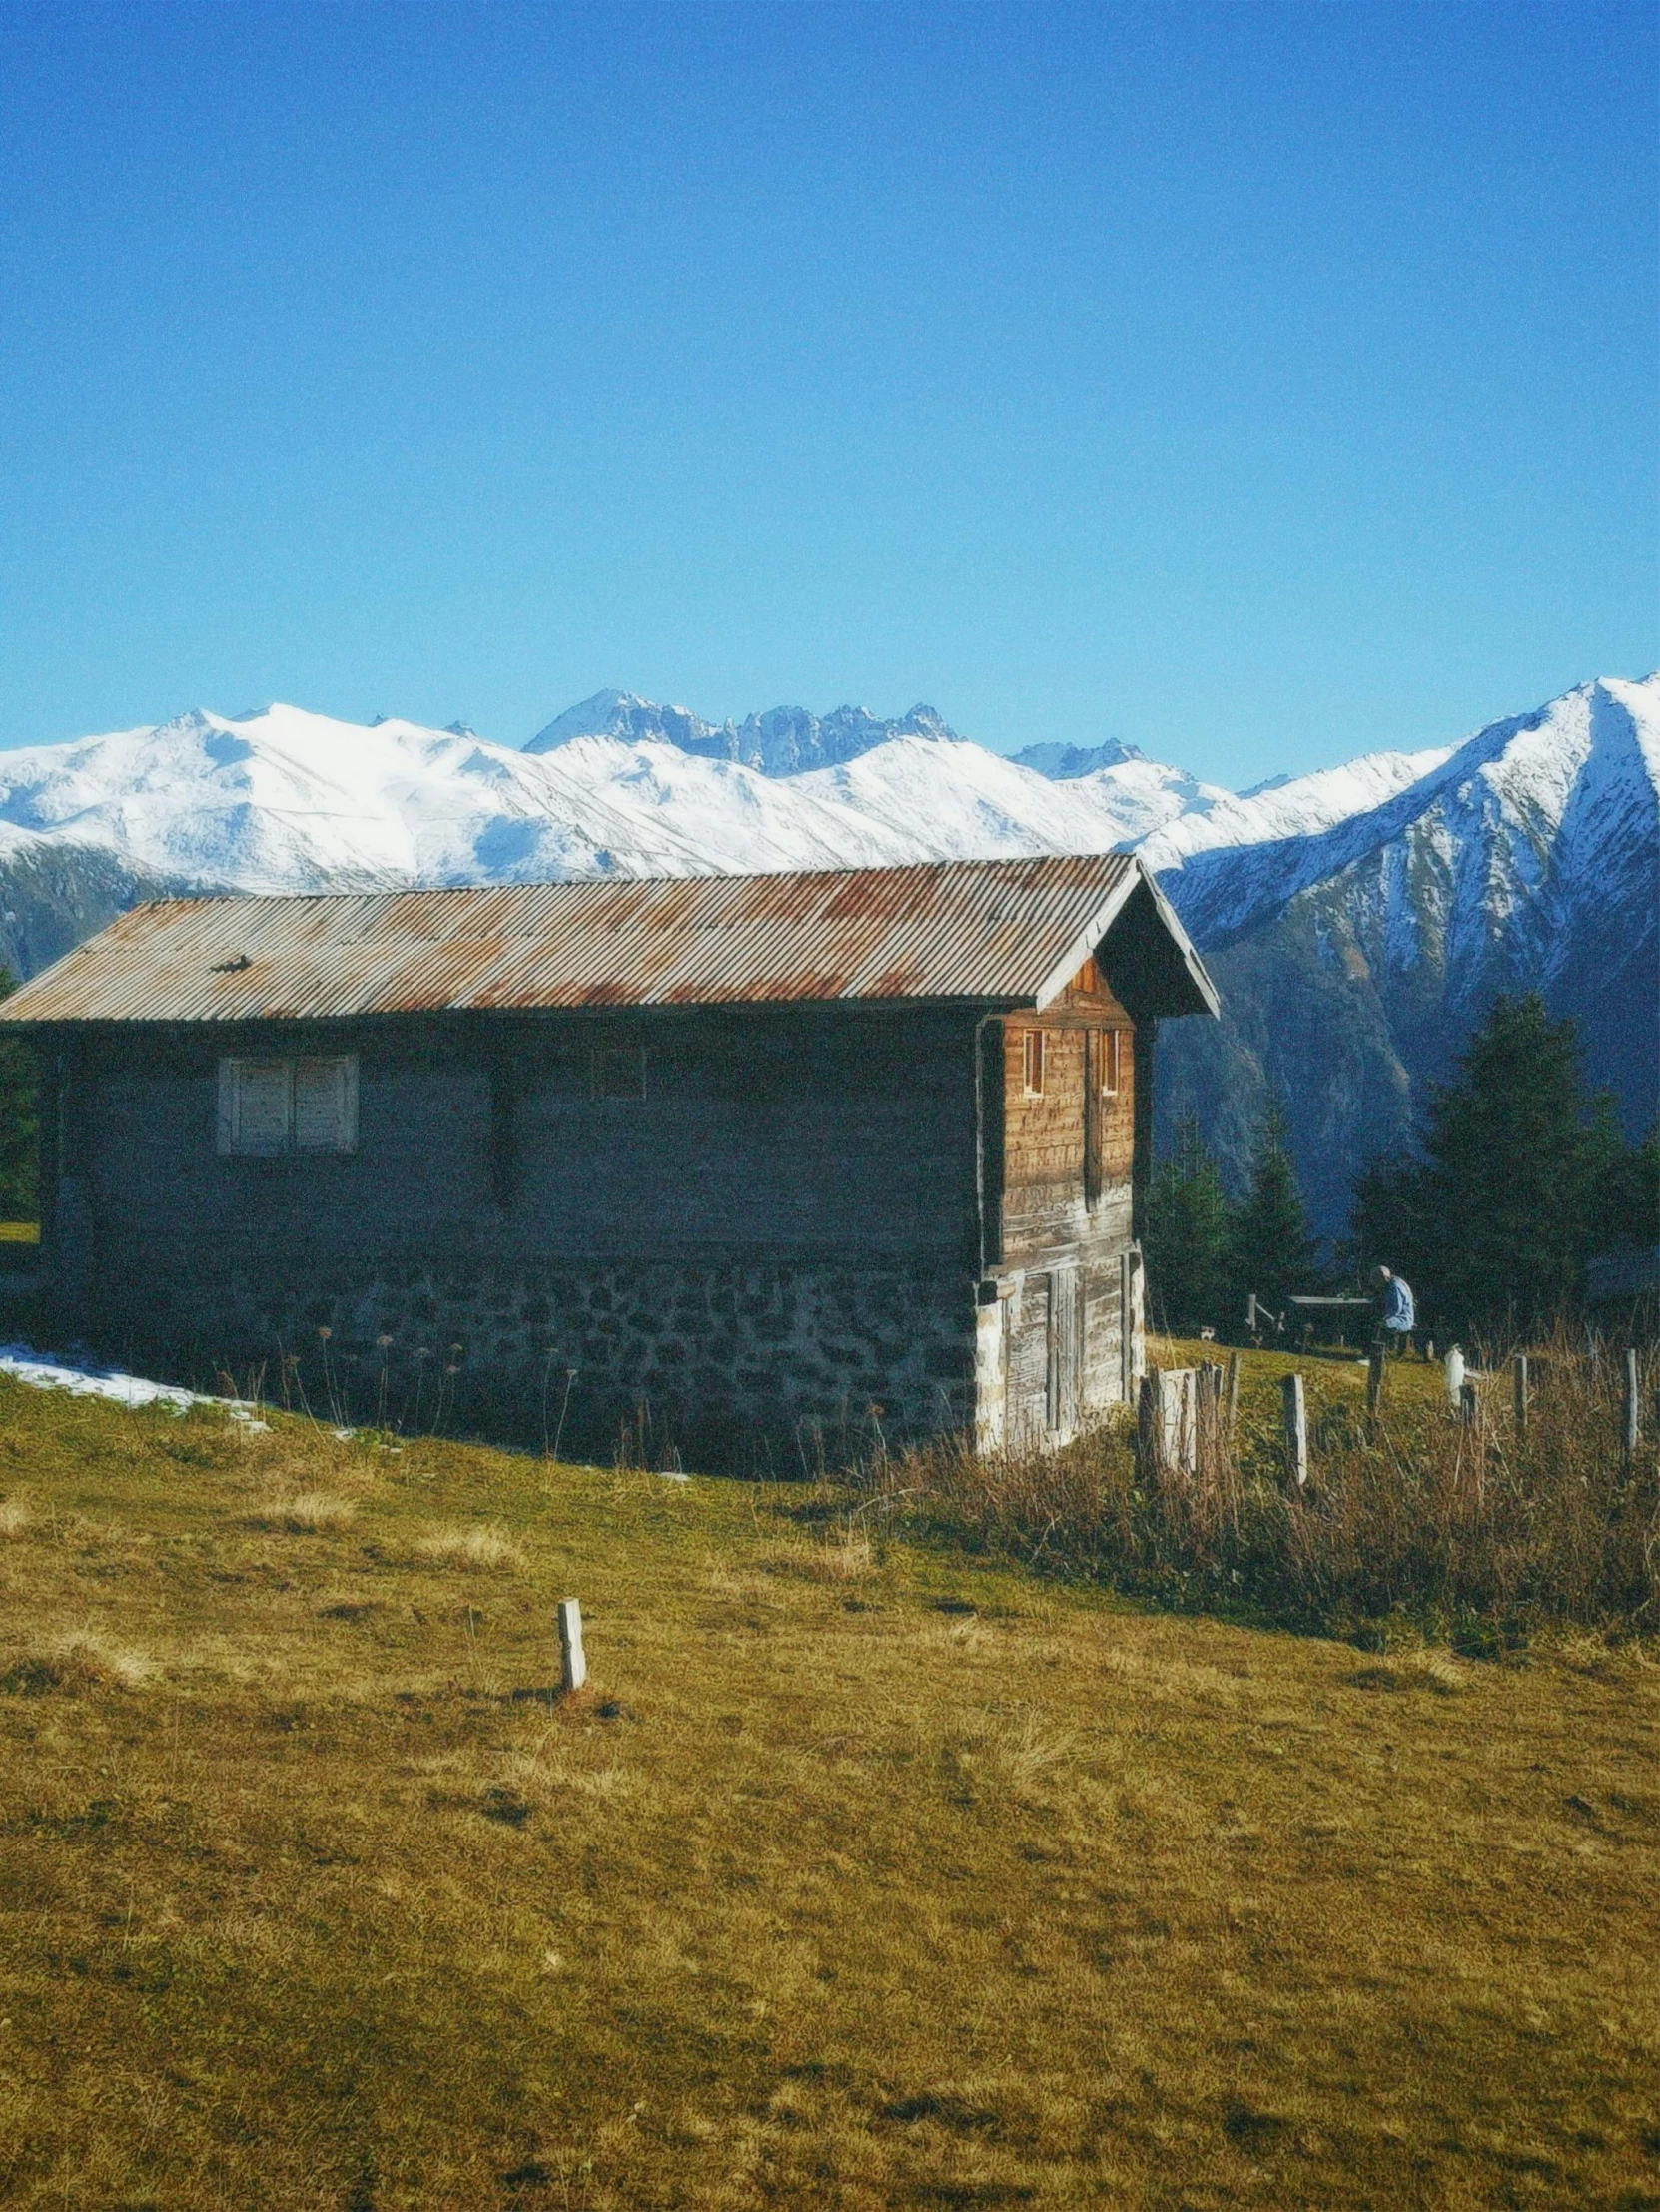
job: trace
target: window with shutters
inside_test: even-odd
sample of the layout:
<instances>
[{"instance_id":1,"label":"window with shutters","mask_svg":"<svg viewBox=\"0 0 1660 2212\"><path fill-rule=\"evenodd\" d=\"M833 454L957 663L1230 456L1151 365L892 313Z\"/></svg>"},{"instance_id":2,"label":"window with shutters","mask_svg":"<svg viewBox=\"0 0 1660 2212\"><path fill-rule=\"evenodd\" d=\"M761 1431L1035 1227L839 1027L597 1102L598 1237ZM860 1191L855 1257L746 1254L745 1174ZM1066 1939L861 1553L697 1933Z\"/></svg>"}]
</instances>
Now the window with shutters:
<instances>
[{"instance_id":1,"label":"window with shutters","mask_svg":"<svg viewBox=\"0 0 1660 2212\"><path fill-rule=\"evenodd\" d=\"M356 1056L224 1059L219 1064L218 1148L222 1154L265 1157L348 1153L356 1150L358 1134L358 1062Z\"/></svg>"}]
</instances>

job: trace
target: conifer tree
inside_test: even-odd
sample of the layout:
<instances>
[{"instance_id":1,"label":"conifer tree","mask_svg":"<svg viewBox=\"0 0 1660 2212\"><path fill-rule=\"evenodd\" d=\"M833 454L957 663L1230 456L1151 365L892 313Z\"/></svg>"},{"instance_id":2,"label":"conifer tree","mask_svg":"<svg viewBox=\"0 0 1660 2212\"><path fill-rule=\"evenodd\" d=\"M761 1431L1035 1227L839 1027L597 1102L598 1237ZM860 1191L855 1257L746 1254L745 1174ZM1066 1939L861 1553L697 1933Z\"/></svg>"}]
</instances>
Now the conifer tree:
<instances>
[{"instance_id":1,"label":"conifer tree","mask_svg":"<svg viewBox=\"0 0 1660 2212\"><path fill-rule=\"evenodd\" d=\"M1179 1330L1219 1324L1225 1319L1228 1299L1228 1207L1217 1162L1201 1139L1197 1117L1190 1115L1179 1121L1174 1151L1155 1166L1149 1189L1146 1246L1150 1290L1155 1309L1168 1327Z\"/></svg>"},{"instance_id":2,"label":"conifer tree","mask_svg":"<svg viewBox=\"0 0 1660 2212\"><path fill-rule=\"evenodd\" d=\"M1314 1246L1307 1233L1305 1213L1288 1147L1288 1127L1282 1110L1276 1103L1265 1112L1254 1149L1248 1191L1232 1216L1231 1267L1235 1300L1242 1308L1252 1293L1275 1314L1283 1314L1290 1294L1308 1289L1314 1266Z\"/></svg>"},{"instance_id":3,"label":"conifer tree","mask_svg":"<svg viewBox=\"0 0 1660 2212\"><path fill-rule=\"evenodd\" d=\"M1588 1252L1620 1234L1618 1217L1642 1191L1644 1151L1623 1145L1608 1101L1587 1097L1581 1075L1575 1025L1550 1018L1538 993L1498 999L1460 1057L1455 1080L1430 1094L1418 1157L1390 1167L1373 1167L1357 1178L1354 1225L1364 1258L1404 1270L1444 1331L1526 1329L1548 1320L1577 1297Z\"/></svg>"}]
</instances>

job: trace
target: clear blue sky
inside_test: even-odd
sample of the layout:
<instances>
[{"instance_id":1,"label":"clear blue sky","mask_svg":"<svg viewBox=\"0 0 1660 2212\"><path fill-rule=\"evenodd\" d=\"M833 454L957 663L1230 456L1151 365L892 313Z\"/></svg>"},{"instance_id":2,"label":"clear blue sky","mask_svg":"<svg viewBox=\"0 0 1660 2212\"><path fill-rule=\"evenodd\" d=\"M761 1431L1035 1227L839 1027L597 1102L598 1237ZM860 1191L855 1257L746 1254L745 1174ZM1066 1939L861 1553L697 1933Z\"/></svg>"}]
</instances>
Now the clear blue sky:
<instances>
[{"instance_id":1,"label":"clear blue sky","mask_svg":"<svg viewBox=\"0 0 1660 2212\"><path fill-rule=\"evenodd\" d=\"M896 712L923 698L989 744L1117 736L1235 784L1387 743L1433 743L1597 673L1642 674L1656 661L1655 25L1649 5L995 5L573 6L0 4L0 744L286 699L356 719L394 712L520 742L573 699L613 682L721 715L786 700Z\"/></svg>"}]
</instances>

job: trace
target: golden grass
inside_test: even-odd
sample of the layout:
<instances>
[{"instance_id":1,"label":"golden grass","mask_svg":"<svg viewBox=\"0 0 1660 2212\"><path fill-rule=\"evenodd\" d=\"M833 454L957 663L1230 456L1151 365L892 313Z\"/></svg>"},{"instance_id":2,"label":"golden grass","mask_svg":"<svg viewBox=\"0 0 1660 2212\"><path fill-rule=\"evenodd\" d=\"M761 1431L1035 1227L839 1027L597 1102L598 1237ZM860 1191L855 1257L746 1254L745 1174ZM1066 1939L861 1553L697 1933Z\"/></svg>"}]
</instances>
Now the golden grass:
<instances>
[{"instance_id":1,"label":"golden grass","mask_svg":"<svg viewBox=\"0 0 1660 2212\"><path fill-rule=\"evenodd\" d=\"M257 1517L263 1523L298 1533L327 1533L345 1529L355 1520L359 1507L354 1499L326 1490L314 1489L276 1497L264 1503Z\"/></svg>"},{"instance_id":2,"label":"golden grass","mask_svg":"<svg viewBox=\"0 0 1660 2212\"><path fill-rule=\"evenodd\" d=\"M525 1564L522 1547L496 1527L487 1525L450 1525L434 1529L416 1539L413 1549L416 1559L433 1566L502 1571L516 1569Z\"/></svg>"},{"instance_id":3,"label":"golden grass","mask_svg":"<svg viewBox=\"0 0 1660 2212\"><path fill-rule=\"evenodd\" d=\"M39 1223L31 1221L0 1221L0 1242L13 1242L31 1244L38 1244L40 1236Z\"/></svg>"},{"instance_id":4,"label":"golden grass","mask_svg":"<svg viewBox=\"0 0 1660 2212\"><path fill-rule=\"evenodd\" d=\"M1660 1953L1660 1668L1590 1637L1502 1665L1350 1646L1136 1610L889 1535L871 1543L830 1494L572 1469L429 1441L395 1454L284 1421L263 1435L204 1414L129 1411L0 1383L0 1486L27 1474L35 1515L0 1568L0 2201L43 2206L449 2208L1136 2206L1653 2205L1660 2197L1654 1956ZM511 1577L457 1558L439 1579L416 1553L435 1527L495 1530L523 1556ZM556 1703L556 1600L582 1597L592 1686ZM356 1502L355 1520L298 1527L288 1505L315 1494ZM86 1659L53 1682L68 1637Z\"/></svg>"}]
</instances>

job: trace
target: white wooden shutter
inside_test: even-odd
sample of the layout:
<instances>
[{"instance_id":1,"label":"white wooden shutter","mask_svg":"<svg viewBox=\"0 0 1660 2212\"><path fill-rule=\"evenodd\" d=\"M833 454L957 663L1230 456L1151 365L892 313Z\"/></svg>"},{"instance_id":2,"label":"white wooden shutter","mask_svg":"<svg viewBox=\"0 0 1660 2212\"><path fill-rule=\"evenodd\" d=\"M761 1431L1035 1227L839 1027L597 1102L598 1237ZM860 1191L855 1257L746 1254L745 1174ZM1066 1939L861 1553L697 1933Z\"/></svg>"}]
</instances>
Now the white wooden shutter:
<instances>
[{"instance_id":1,"label":"white wooden shutter","mask_svg":"<svg viewBox=\"0 0 1660 2212\"><path fill-rule=\"evenodd\" d=\"M350 1152L357 1147L357 1062L354 1056L300 1059L294 1063L293 1102L293 1129L295 1149L302 1152Z\"/></svg>"},{"instance_id":2,"label":"white wooden shutter","mask_svg":"<svg viewBox=\"0 0 1660 2212\"><path fill-rule=\"evenodd\" d=\"M237 1060L228 1064L232 1072L232 1112L231 1149L241 1154L278 1155L288 1149L292 1112L292 1064L286 1061Z\"/></svg>"}]
</instances>

